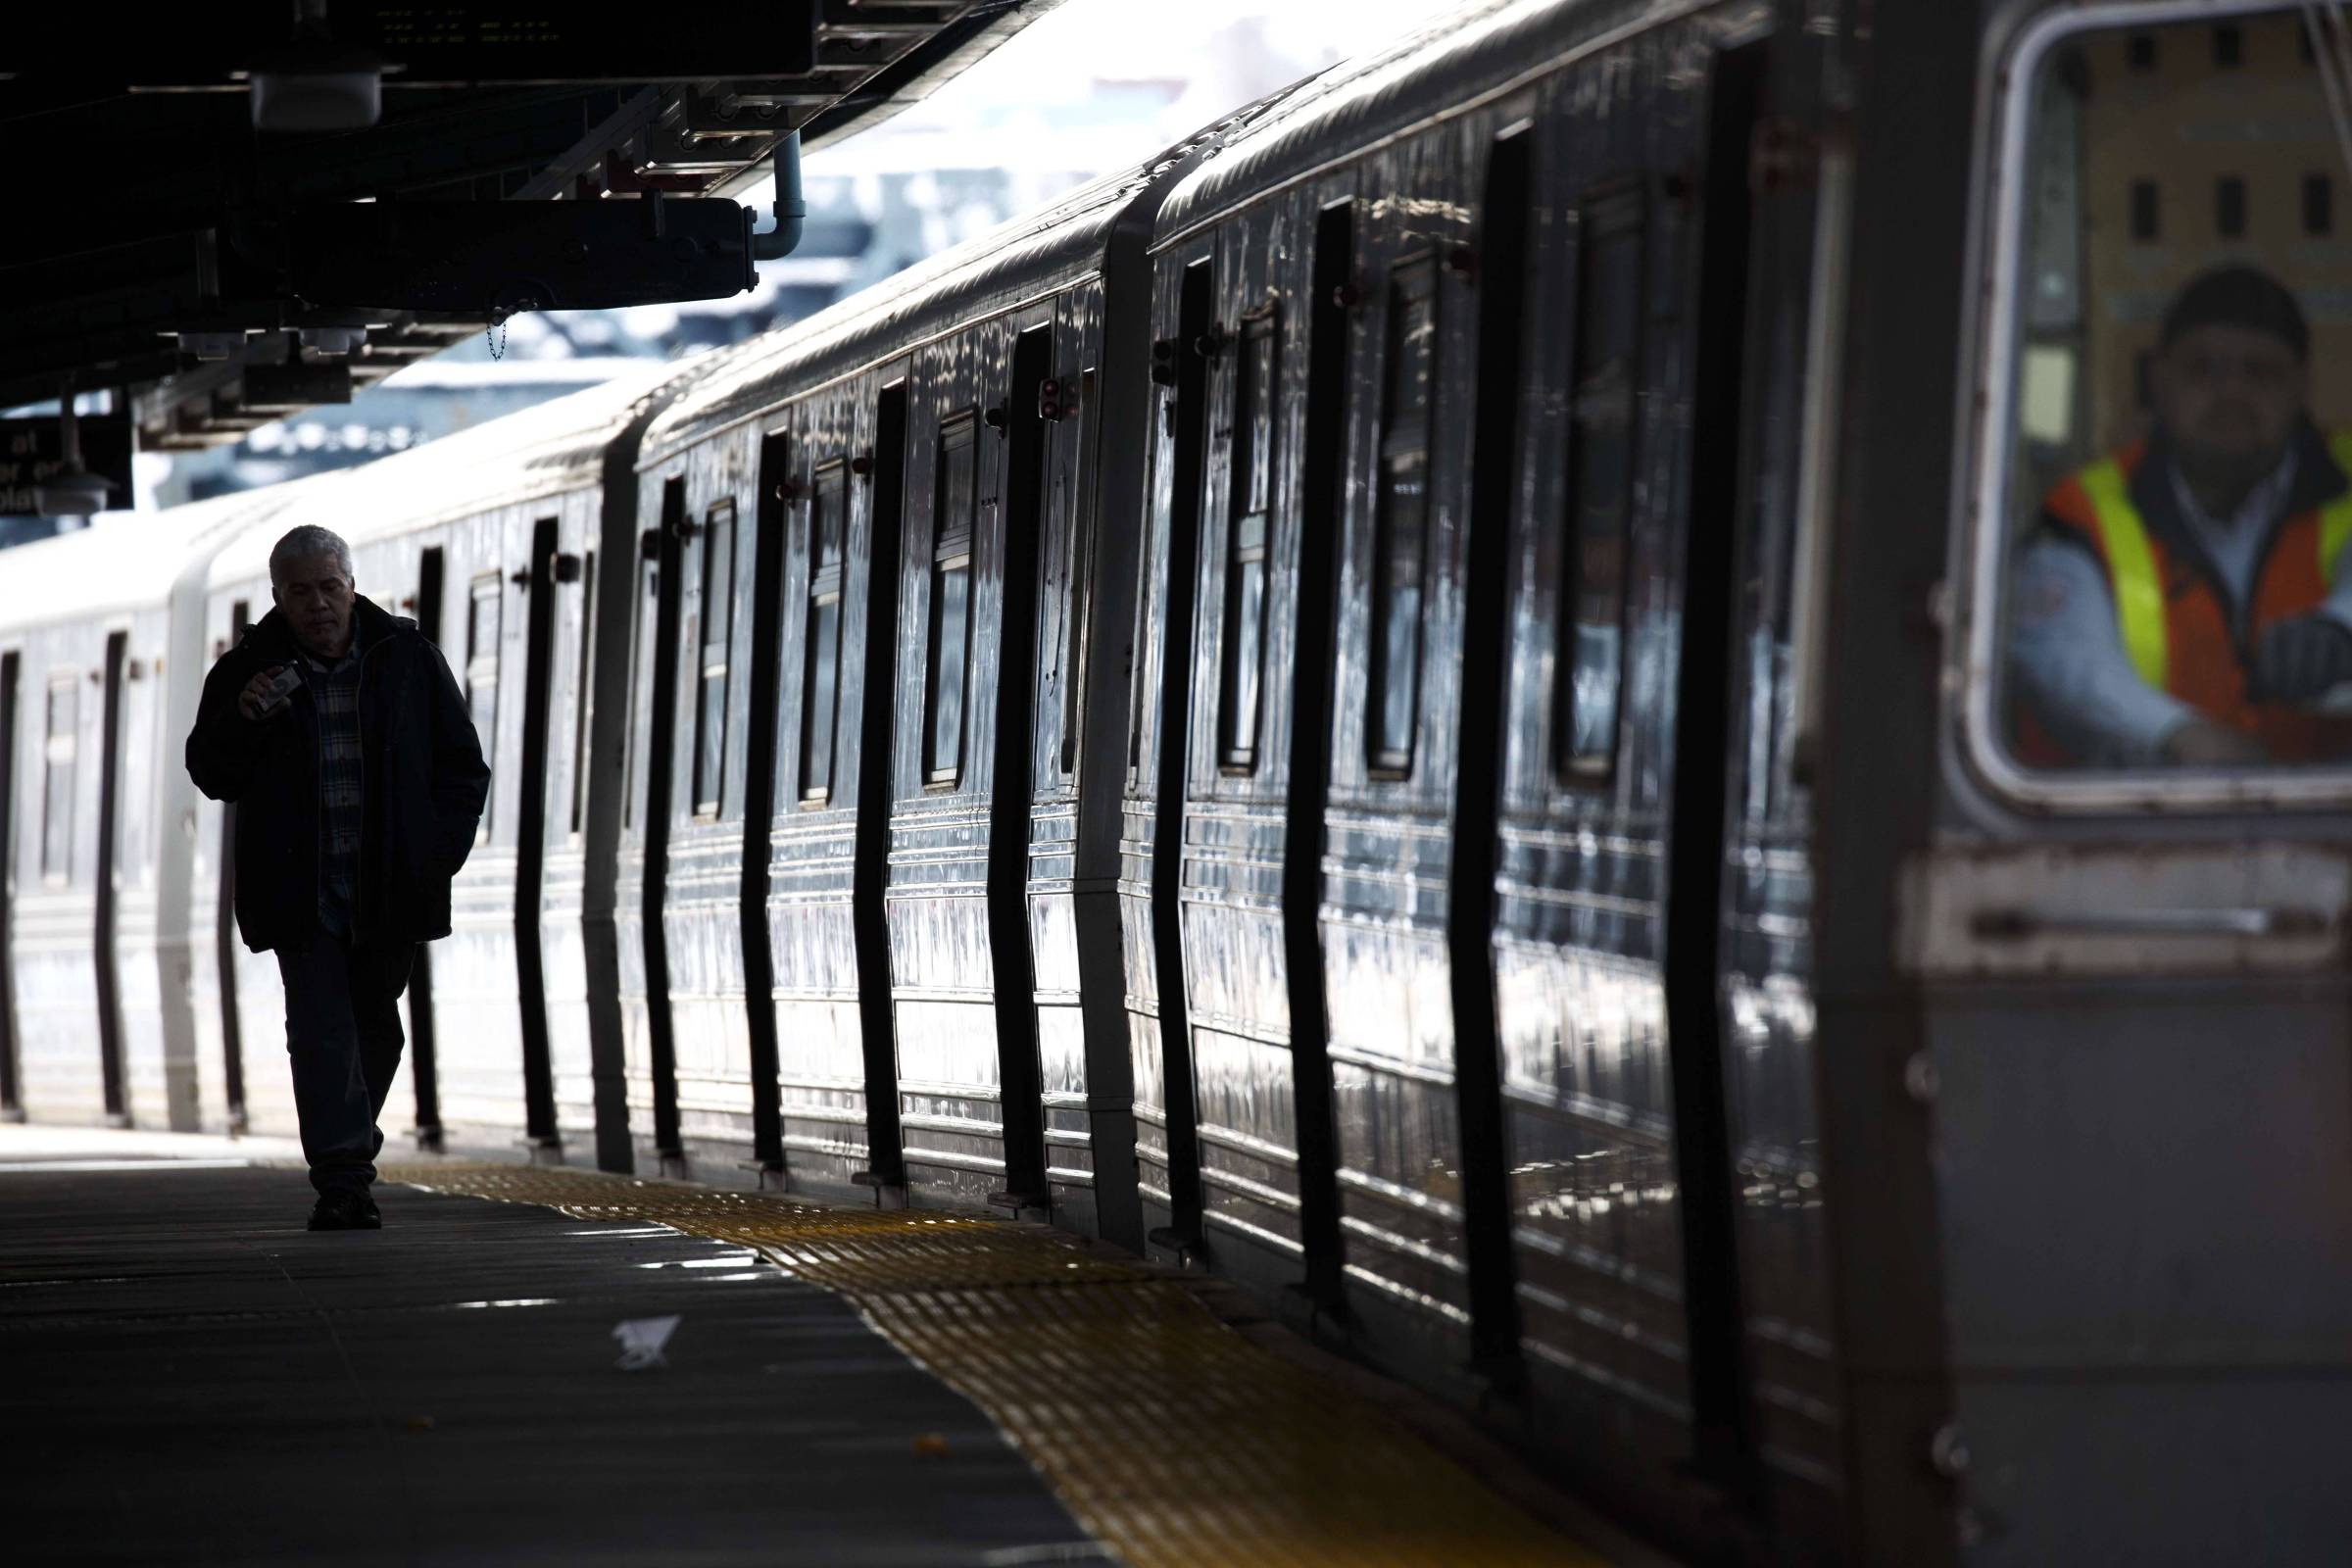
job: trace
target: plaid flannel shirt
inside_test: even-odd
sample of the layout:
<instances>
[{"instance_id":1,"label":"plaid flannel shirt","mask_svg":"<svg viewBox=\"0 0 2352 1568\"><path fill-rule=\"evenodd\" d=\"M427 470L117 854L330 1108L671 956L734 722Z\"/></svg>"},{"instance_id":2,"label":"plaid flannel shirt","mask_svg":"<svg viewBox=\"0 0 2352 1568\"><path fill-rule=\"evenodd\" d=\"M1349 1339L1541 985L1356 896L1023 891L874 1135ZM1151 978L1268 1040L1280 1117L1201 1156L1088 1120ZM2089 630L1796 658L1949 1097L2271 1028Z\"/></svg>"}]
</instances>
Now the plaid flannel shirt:
<instances>
[{"instance_id":1,"label":"plaid flannel shirt","mask_svg":"<svg viewBox=\"0 0 2352 1568\"><path fill-rule=\"evenodd\" d=\"M339 937L350 934L361 834L363 775L358 695L361 654L355 638L342 660L330 666L304 654L301 662L317 715L320 800L318 914L322 929Z\"/></svg>"}]
</instances>

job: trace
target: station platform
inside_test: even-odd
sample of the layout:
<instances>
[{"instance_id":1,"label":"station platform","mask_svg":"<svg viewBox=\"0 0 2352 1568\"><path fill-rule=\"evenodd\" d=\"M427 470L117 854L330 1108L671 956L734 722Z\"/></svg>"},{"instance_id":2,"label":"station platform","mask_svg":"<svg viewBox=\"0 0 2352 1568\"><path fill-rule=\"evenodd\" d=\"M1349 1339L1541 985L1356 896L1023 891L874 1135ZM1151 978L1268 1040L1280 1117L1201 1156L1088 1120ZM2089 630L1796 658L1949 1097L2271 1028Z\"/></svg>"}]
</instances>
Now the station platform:
<instances>
[{"instance_id":1,"label":"station platform","mask_svg":"<svg viewBox=\"0 0 2352 1568\"><path fill-rule=\"evenodd\" d=\"M382 1232L307 1233L308 1186L292 1150L255 1143L0 1127L0 1426L19 1436L4 1468L10 1563L662 1564L1647 1564L1659 1560L1532 1478L1468 1425L1254 1317L1239 1294L1041 1227L978 1213L818 1206L797 1199L548 1167L439 1160L385 1165Z\"/></svg>"}]
</instances>

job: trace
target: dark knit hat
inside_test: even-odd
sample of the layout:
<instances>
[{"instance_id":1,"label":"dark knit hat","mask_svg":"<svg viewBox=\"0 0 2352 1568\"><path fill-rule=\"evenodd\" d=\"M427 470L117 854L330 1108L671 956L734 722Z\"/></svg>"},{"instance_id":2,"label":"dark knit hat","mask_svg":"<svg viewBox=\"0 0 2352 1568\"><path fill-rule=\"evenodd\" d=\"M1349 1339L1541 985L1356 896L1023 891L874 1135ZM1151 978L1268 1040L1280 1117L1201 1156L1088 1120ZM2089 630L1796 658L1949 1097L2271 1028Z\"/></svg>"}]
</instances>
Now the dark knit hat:
<instances>
[{"instance_id":1,"label":"dark knit hat","mask_svg":"<svg viewBox=\"0 0 2352 1568\"><path fill-rule=\"evenodd\" d=\"M2270 333L2287 343L2299 361L2308 361L2309 331L2305 317L2293 294L2271 274L2254 267L2239 265L2210 270L2189 282L2175 299L2162 321L2158 349L2168 348L2183 333L2205 325L2220 324Z\"/></svg>"}]
</instances>

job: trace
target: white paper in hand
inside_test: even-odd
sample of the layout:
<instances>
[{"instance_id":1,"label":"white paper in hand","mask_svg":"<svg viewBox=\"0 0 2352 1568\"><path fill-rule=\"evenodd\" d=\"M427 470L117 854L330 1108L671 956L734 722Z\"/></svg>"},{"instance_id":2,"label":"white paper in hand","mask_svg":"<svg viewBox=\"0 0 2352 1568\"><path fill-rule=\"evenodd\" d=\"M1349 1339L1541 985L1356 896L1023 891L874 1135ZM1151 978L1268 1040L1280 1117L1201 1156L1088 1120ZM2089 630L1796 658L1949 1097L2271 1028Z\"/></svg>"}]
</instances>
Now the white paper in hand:
<instances>
[{"instance_id":1,"label":"white paper in hand","mask_svg":"<svg viewBox=\"0 0 2352 1568\"><path fill-rule=\"evenodd\" d=\"M665 1316L619 1321L612 1335L622 1347L622 1353L615 1365L622 1370L639 1370L665 1365L662 1349L682 1318L678 1315Z\"/></svg>"}]
</instances>

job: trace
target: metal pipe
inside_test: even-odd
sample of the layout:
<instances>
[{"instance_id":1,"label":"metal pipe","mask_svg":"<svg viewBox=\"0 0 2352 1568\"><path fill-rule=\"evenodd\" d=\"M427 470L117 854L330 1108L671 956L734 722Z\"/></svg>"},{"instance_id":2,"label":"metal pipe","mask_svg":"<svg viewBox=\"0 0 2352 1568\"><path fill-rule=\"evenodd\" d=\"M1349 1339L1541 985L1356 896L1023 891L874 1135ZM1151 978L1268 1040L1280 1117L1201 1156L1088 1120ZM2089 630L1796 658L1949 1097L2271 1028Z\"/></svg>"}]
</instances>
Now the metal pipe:
<instances>
[{"instance_id":1,"label":"metal pipe","mask_svg":"<svg viewBox=\"0 0 2352 1568\"><path fill-rule=\"evenodd\" d=\"M800 133L796 128L778 139L772 151L774 177L774 227L752 235L753 256L756 261L775 260L790 255L802 240L807 211L802 181Z\"/></svg>"}]
</instances>

